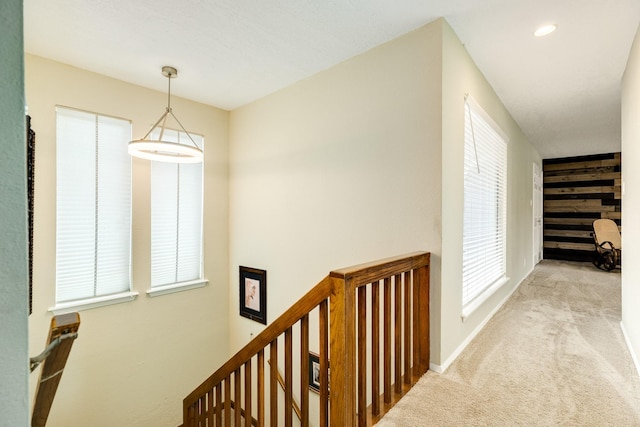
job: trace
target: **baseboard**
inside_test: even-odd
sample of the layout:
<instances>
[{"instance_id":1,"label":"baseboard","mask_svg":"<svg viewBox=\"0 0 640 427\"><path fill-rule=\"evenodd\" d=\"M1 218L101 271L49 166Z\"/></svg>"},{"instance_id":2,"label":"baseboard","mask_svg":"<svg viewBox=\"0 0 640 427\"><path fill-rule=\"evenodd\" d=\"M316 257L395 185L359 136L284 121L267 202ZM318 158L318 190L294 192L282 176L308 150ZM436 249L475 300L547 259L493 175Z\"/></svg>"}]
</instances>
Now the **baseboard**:
<instances>
[{"instance_id":1,"label":"baseboard","mask_svg":"<svg viewBox=\"0 0 640 427\"><path fill-rule=\"evenodd\" d=\"M507 301L533 271L534 267L533 266L530 270L518 283L488 315L456 349L446 361L441 365L430 363L430 370L434 371L438 373L443 373L455 360L464 350L468 345L486 325L496 313Z\"/></svg>"},{"instance_id":2,"label":"baseboard","mask_svg":"<svg viewBox=\"0 0 640 427\"><path fill-rule=\"evenodd\" d=\"M444 372L444 370L441 365L437 365L433 363L430 363L429 366L429 370L433 371L440 374Z\"/></svg>"},{"instance_id":3,"label":"baseboard","mask_svg":"<svg viewBox=\"0 0 640 427\"><path fill-rule=\"evenodd\" d=\"M630 341L623 322L620 322L620 326L625 340L626 344L638 373L639 376L640 374L640 360L635 352L633 347Z\"/></svg>"}]
</instances>

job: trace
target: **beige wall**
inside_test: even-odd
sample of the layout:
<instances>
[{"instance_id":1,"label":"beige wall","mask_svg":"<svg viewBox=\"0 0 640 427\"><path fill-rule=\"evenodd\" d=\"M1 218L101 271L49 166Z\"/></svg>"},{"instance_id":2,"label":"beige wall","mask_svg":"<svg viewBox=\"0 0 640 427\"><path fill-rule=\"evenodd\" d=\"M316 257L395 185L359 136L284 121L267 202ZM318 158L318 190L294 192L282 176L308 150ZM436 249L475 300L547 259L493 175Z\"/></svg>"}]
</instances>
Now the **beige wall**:
<instances>
[{"instance_id":1,"label":"beige wall","mask_svg":"<svg viewBox=\"0 0 640 427\"><path fill-rule=\"evenodd\" d=\"M48 426L175 426L181 422L182 399L227 358L228 280L228 112L178 98L172 98L172 107L186 129L205 135L204 214L204 273L210 284L202 288L151 298L146 295L150 281L150 186L149 182L150 162L138 159L133 160L133 289L141 294L134 301L80 312L81 326L53 405ZM26 61L26 88L27 102L36 134L36 185L34 269L34 306L29 321L29 345L32 356L44 348L51 315L48 309L55 304L55 193L55 104L131 119L133 123L133 138L141 138L165 109L166 93L153 91L41 58L28 55ZM149 79L163 79L159 67L150 67ZM36 372L31 375L31 397L35 394Z\"/></svg>"},{"instance_id":2,"label":"beige wall","mask_svg":"<svg viewBox=\"0 0 640 427\"><path fill-rule=\"evenodd\" d=\"M640 257L640 170L636 167L640 161L640 120L640 28L639 26L630 54L622 82L622 177L623 183L622 206L624 214L624 227L622 259L622 327L637 368L640 373L640 310L638 310L638 301L640 301L640 265L636 262Z\"/></svg>"},{"instance_id":3,"label":"beige wall","mask_svg":"<svg viewBox=\"0 0 640 427\"><path fill-rule=\"evenodd\" d=\"M441 344L440 354L431 354L432 369L441 370L446 368L532 269L533 237L532 194L533 184L533 163L541 164L541 160L535 149L526 139L519 128L464 48L460 41L446 21L441 21L443 25L442 84L442 162L443 166L442 183L442 279L440 300ZM464 135L464 97L468 92L491 117L508 137L507 276L511 279L474 312L463 321L461 316L462 310L462 254Z\"/></svg>"},{"instance_id":4,"label":"beige wall","mask_svg":"<svg viewBox=\"0 0 640 427\"><path fill-rule=\"evenodd\" d=\"M0 321L0 389L0 425L13 426L28 425L29 414L28 399L28 354L27 337L28 295L26 189L26 165L24 99L23 26L21 0L11 0L0 3L0 25L2 32L0 39L0 57L2 61L2 70L0 78L0 144L2 151L0 158L0 228L0 261L2 265L0 269Z\"/></svg>"},{"instance_id":5,"label":"beige wall","mask_svg":"<svg viewBox=\"0 0 640 427\"><path fill-rule=\"evenodd\" d=\"M263 326L238 316L238 265L267 269L268 273L268 322L272 321L333 269L418 250L432 251L432 281L436 287L439 282L441 205L440 100L440 35L438 25L429 25L369 51L231 113L231 132L230 273L232 288L230 295L230 326L231 348L236 350Z\"/></svg>"},{"instance_id":6,"label":"beige wall","mask_svg":"<svg viewBox=\"0 0 640 427\"><path fill-rule=\"evenodd\" d=\"M431 368L444 369L532 268L532 164L542 162L464 49L446 21L439 20L231 113L231 132L230 275L233 284L237 279L238 264L268 269L268 321L272 320L334 268L416 250L432 251ZM463 323L461 319L461 285L464 93L471 93L509 136L508 273L510 281ZM261 325L237 316L238 291L230 291L231 348L236 350L262 329Z\"/></svg>"}]
</instances>

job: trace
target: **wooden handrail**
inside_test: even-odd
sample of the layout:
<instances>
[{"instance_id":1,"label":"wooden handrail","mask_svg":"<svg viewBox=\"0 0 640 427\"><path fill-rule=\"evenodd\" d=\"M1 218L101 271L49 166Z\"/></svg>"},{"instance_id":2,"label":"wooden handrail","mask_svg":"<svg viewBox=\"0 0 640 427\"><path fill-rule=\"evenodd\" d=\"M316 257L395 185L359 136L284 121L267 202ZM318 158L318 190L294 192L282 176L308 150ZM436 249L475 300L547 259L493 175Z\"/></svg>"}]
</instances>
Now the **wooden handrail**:
<instances>
[{"instance_id":1,"label":"wooden handrail","mask_svg":"<svg viewBox=\"0 0 640 427\"><path fill-rule=\"evenodd\" d=\"M311 311L323 301L330 296L331 288L331 282L326 278L304 296L295 304L285 312L224 364L213 374L191 393L184 400L192 402L198 399L201 395L209 390L236 371L261 350L268 346L271 342L278 338L285 331L290 328L302 317Z\"/></svg>"},{"instance_id":2,"label":"wooden handrail","mask_svg":"<svg viewBox=\"0 0 640 427\"><path fill-rule=\"evenodd\" d=\"M430 258L430 253L426 252L416 252L408 254L388 258L331 271L330 276L348 281L353 281L353 285L357 287L393 276L425 266L429 266Z\"/></svg>"},{"instance_id":3,"label":"wooden handrail","mask_svg":"<svg viewBox=\"0 0 640 427\"><path fill-rule=\"evenodd\" d=\"M75 338L80 325L80 318L78 313L70 313L52 317L49 334L47 340L47 349L44 355L35 362L32 359L32 364L43 362L37 387L32 419L32 427L41 427L45 426L56 392L59 383ZM57 341L57 345L49 346ZM62 339L66 337L70 337L70 339Z\"/></svg>"},{"instance_id":4,"label":"wooden handrail","mask_svg":"<svg viewBox=\"0 0 640 427\"><path fill-rule=\"evenodd\" d=\"M293 426L292 412L299 416L301 426L309 426L308 354L309 350L309 314L317 312L319 325L317 347L319 351L319 425L361 426L374 424L399 400L428 369L429 359L429 274L430 254L425 251L333 271L194 390L183 401L183 426L209 426L214 425L239 426L244 418L246 425L265 426L265 398L269 399L269 417L271 425ZM284 386L284 412L278 401L277 383ZM265 373L264 354L268 345L272 367ZM284 375L277 370L279 353L283 353ZM331 360L331 395L340 397L329 401L329 360ZM293 381L293 364L300 367L299 381ZM367 347L373 347L371 366L367 366ZM293 394L294 388L299 392L301 405L294 404ZM300 334L294 351L293 326ZM232 399L235 408L233 421L230 413ZM284 346L279 349L278 340L284 340ZM278 420L280 411L285 420ZM374 396L369 403L366 396ZM258 408L251 407L256 400ZM265 374L270 382L266 386Z\"/></svg>"}]
</instances>

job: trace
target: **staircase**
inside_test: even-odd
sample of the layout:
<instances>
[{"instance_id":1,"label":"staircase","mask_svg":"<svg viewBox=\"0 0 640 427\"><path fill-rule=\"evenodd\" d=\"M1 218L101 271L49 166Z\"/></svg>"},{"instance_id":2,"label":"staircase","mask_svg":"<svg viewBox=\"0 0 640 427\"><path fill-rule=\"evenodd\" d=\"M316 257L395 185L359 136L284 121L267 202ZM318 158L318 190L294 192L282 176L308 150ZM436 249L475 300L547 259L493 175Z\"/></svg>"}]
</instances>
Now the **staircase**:
<instances>
[{"instance_id":1,"label":"staircase","mask_svg":"<svg viewBox=\"0 0 640 427\"><path fill-rule=\"evenodd\" d=\"M429 274L430 252L419 252L333 271L187 396L183 402L183 427L242 426L294 426L294 411L296 426L367 426L375 424L415 383L429 368ZM284 386L279 388L278 377ZM310 358L310 351L318 358Z\"/></svg>"}]
</instances>

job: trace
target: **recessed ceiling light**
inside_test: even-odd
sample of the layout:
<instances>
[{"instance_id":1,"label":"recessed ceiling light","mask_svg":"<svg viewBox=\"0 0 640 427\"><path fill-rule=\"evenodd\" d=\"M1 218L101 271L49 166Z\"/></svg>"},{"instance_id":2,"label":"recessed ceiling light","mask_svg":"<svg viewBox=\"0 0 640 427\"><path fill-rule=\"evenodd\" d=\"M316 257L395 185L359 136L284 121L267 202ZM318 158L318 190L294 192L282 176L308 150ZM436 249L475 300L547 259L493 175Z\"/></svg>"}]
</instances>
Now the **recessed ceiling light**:
<instances>
[{"instance_id":1,"label":"recessed ceiling light","mask_svg":"<svg viewBox=\"0 0 640 427\"><path fill-rule=\"evenodd\" d=\"M545 36L553 32L557 29L557 25L553 24L548 24L538 28L534 33L534 36L539 37Z\"/></svg>"}]
</instances>

